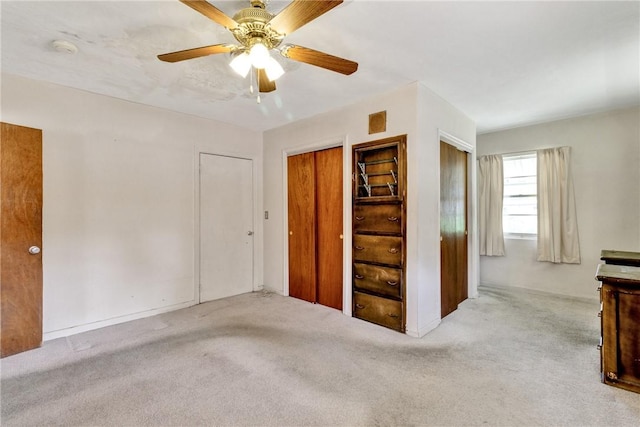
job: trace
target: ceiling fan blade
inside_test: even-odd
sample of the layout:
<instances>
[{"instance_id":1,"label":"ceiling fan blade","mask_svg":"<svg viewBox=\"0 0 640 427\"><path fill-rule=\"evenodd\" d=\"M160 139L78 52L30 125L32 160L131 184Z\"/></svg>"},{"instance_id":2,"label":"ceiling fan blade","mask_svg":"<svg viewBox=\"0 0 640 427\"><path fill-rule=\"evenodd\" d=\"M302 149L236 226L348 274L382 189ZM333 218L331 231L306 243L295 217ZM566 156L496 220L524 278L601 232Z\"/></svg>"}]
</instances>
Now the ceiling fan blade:
<instances>
[{"instance_id":1,"label":"ceiling fan blade","mask_svg":"<svg viewBox=\"0 0 640 427\"><path fill-rule=\"evenodd\" d=\"M257 77L259 89L259 92L264 93L273 92L276 88L276 84L268 79L265 69L257 69Z\"/></svg>"},{"instance_id":2,"label":"ceiling fan blade","mask_svg":"<svg viewBox=\"0 0 640 427\"><path fill-rule=\"evenodd\" d=\"M287 35L337 6L343 2L343 0L295 0L268 22L271 28L282 34Z\"/></svg>"},{"instance_id":3,"label":"ceiling fan blade","mask_svg":"<svg viewBox=\"0 0 640 427\"><path fill-rule=\"evenodd\" d=\"M158 59L167 62L177 62L185 60L197 58L214 54L225 53L230 52L234 46L225 44L216 44L218 45L213 45L195 48L179 51L158 55Z\"/></svg>"},{"instance_id":4,"label":"ceiling fan blade","mask_svg":"<svg viewBox=\"0 0 640 427\"><path fill-rule=\"evenodd\" d=\"M238 26L237 22L228 16L223 12L204 0L179 0L184 4L190 7L205 16L217 23L225 27L230 30L234 29Z\"/></svg>"},{"instance_id":5,"label":"ceiling fan blade","mask_svg":"<svg viewBox=\"0 0 640 427\"><path fill-rule=\"evenodd\" d=\"M288 45L283 49L281 51L282 55L293 60L309 64L347 75L354 73L358 68L358 64L352 61L324 53L319 51L304 47L295 45Z\"/></svg>"}]
</instances>

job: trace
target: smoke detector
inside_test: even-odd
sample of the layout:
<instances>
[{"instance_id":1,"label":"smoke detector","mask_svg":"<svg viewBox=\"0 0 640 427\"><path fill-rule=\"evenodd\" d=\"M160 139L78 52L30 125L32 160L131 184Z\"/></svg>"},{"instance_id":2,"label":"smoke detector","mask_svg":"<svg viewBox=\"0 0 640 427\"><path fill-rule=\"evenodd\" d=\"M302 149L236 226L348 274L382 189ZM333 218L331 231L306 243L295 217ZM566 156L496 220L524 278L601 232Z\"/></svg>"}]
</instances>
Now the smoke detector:
<instances>
[{"instance_id":1,"label":"smoke detector","mask_svg":"<svg viewBox=\"0 0 640 427\"><path fill-rule=\"evenodd\" d=\"M51 44L51 45L55 51L70 54L74 54L78 52L78 49L76 45L70 42L62 40L54 40Z\"/></svg>"}]
</instances>

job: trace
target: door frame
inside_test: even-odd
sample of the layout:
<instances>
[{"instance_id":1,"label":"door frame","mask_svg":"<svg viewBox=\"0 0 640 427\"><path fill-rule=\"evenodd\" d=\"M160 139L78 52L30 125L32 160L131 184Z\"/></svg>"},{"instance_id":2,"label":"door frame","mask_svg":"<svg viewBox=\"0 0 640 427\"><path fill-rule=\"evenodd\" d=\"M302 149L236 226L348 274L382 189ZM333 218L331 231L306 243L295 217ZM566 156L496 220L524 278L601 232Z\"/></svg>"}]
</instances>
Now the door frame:
<instances>
[{"instance_id":1,"label":"door frame","mask_svg":"<svg viewBox=\"0 0 640 427\"><path fill-rule=\"evenodd\" d=\"M445 131L438 129L438 139L467 153L467 227L468 231L467 240L467 282L468 298L478 298L479 263L479 248L478 243L477 206L475 201L477 196L476 190L477 186L476 148L471 144ZM440 202L438 197L438 212L440 212ZM439 143L438 145L438 157L439 155ZM440 252L438 257L442 258ZM441 271L438 276L441 277Z\"/></svg>"},{"instance_id":2,"label":"door frame","mask_svg":"<svg viewBox=\"0 0 640 427\"><path fill-rule=\"evenodd\" d=\"M287 158L292 155L318 151L331 148L342 147L343 151L343 307L342 312L350 317L352 313L351 304L352 300L351 263L346 261L351 259L351 233L346 231L351 229L351 183L349 177L351 177L351 151L347 136L344 135L325 139L294 147L287 147L282 150L282 160L283 174L282 178L283 198L283 240L284 244L283 265L283 296L289 296L289 258L288 215L288 169Z\"/></svg>"},{"instance_id":3,"label":"door frame","mask_svg":"<svg viewBox=\"0 0 640 427\"><path fill-rule=\"evenodd\" d=\"M263 245L263 228L262 219L258 207L260 204L258 197L261 193L258 191L260 178L262 174L260 158L256 156L201 148L194 149L194 268L193 291L193 300L194 304L201 304L200 287L200 279L201 267L200 263L201 251L200 202L200 156L203 154L227 157L252 161L252 171L253 175L252 184L252 200L253 234L253 243L252 290L255 292L263 289L262 280L262 259L260 249Z\"/></svg>"}]
</instances>

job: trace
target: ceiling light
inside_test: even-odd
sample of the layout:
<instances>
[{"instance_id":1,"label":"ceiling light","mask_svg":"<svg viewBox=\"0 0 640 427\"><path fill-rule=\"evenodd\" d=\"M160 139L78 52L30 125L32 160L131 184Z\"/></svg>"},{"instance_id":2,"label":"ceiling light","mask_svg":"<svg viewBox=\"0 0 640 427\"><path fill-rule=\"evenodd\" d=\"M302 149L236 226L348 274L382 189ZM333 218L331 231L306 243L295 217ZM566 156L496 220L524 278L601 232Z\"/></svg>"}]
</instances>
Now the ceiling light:
<instances>
[{"instance_id":1,"label":"ceiling light","mask_svg":"<svg viewBox=\"0 0 640 427\"><path fill-rule=\"evenodd\" d=\"M231 68L238 74L244 78L248 74L252 64L250 56L245 52L244 52L234 57L230 64Z\"/></svg>"},{"instance_id":2,"label":"ceiling light","mask_svg":"<svg viewBox=\"0 0 640 427\"><path fill-rule=\"evenodd\" d=\"M268 79L273 82L284 74L284 70L282 66L273 58L269 57L266 63L265 70Z\"/></svg>"},{"instance_id":3,"label":"ceiling light","mask_svg":"<svg viewBox=\"0 0 640 427\"><path fill-rule=\"evenodd\" d=\"M270 58L269 52L267 48L264 44L258 42L253 45L250 50L249 55L251 60L251 64L256 68L261 69L265 68Z\"/></svg>"}]
</instances>

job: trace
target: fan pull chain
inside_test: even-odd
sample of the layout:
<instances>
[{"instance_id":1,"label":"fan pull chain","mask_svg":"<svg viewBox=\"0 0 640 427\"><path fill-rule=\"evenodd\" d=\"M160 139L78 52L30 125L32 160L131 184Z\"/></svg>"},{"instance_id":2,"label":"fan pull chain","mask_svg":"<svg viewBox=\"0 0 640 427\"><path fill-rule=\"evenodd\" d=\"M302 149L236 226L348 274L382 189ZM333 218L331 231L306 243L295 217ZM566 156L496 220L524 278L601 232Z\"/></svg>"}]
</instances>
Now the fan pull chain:
<instances>
[{"instance_id":1,"label":"fan pull chain","mask_svg":"<svg viewBox=\"0 0 640 427\"><path fill-rule=\"evenodd\" d=\"M250 82L249 91L252 96L254 92L254 85L253 87L254 77L254 73L252 72L250 72Z\"/></svg>"},{"instance_id":2,"label":"fan pull chain","mask_svg":"<svg viewBox=\"0 0 640 427\"><path fill-rule=\"evenodd\" d=\"M255 91L254 86L254 81L257 81L257 71L256 69L256 73L252 72L250 74L250 82L249 89L250 95L254 95ZM261 98L259 93L258 93L256 98L257 104L261 104Z\"/></svg>"}]
</instances>

